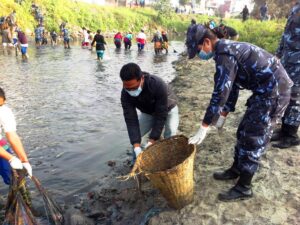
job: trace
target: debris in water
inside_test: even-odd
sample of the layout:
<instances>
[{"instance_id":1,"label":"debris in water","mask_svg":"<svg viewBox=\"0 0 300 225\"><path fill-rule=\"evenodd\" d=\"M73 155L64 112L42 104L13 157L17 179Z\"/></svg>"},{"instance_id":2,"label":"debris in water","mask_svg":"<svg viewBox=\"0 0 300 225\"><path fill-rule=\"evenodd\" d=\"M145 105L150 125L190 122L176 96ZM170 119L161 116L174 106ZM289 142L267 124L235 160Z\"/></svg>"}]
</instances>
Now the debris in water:
<instances>
[{"instance_id":1,"label":"debris in water","mask_svg":"<svg viewBox=\"0 0 300 225\"><path fill-rule=\"evenodd\" d=\"M116 162L114 161L108 161L107 165L108 163L108 166L112 167L116 166Z\"/></svg>"}]
</instances>

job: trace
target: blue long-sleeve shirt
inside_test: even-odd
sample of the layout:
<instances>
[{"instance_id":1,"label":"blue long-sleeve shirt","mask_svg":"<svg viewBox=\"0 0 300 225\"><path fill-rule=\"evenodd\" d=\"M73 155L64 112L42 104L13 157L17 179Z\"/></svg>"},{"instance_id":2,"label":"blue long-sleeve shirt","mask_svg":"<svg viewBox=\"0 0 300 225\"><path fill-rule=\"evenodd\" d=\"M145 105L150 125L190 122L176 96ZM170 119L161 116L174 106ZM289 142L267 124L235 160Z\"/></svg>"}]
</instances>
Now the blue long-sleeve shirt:
<instances>
[{"instance_id":1,"label":"blue long-sleeve shirt","mask_svg":"<svg viewBox=\"0 0 300 225\"><path fill-rule=\"evenodd\" d=\"M216 43L215 50L215 55L214 59L216 63L216 72L214 76L214 88L210 102L205 114L203 122L209 125L215 123L220 115L221 111L230 112L234 112L240 89L246 89L251 90L254 94L262 97L263 98L270 98L278 96L279 79L289 80L288 76L284 73L277 73L274 76L274 72L279 68L280 63L273 55L258 47L249 43L235 42L227 40L220 40Z\"/></svg>"}]
</instances>

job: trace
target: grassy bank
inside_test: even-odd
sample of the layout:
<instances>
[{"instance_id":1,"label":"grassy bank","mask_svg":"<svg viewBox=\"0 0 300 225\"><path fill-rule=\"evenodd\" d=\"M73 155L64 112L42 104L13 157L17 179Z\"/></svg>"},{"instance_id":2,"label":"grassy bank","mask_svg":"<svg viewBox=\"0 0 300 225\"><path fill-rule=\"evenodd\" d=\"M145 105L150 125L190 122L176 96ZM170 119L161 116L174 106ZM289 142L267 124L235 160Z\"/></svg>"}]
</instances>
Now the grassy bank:
<instances>
[{"instance_id":1,"label":"grassy bank","mask_svg":"<svg viewBox=\"0 0 300 225\"><path fill-rule=\"evenodd\" d=\"M72 30L76 31L84 26L94 31L100 29L105 32L126 31L130 30L136 32L142 28L150 32L158 28L161 28L180 33L185 32L190 22L191 18L196 18L198 23L202 23L208 20L208 16L183 15L171 14L171 17L167 18L158 17L158 13L154 10L150 8L141 9L137 8L132 9L121 7L103 7L95 5L75 2L70 0L35 0L35 3L41 8L45 18L45 25L48 30L54 29L58 31L59 24L63 21L67 21ZM226 24L237 29L240 35L240 40L253 43L266 49L271 52L275 51L278 45L285 21L273 21L263 22L251 20L244 23L239 20L231 19L225 20ZM0 16L5 16L10 14L14 8L17 12L17 23L24 29L33 31L36 23L32 14L31 16L31 8L32 0L23 0L21 6L13 1L15 0L1 0L0 5Z\"/></svg>"},{"instance_id":2,"label":"grassy bank","mask_svg":"<svg viewBox=\"0 0 300 225\"><path fill-rule=\"evenodd\" d=\"M286 22L285 20L271 21L265 21L263 22L255 20L249 20L244 23L239 20L229 19L231 20L226 21L228 25L234 27L239 32L240 36L240 41L244 41L247 42L252 43L265 49L272 53L275 52L279 44L284 28Z\"/></svg>"}]
</instances>

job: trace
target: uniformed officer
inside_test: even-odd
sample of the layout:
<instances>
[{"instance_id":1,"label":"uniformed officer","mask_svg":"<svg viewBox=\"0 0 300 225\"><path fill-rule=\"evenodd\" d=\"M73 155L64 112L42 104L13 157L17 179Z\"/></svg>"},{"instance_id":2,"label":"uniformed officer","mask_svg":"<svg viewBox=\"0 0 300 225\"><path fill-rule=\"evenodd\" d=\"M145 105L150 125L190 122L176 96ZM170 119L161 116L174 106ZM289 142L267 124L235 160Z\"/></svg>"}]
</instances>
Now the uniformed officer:
<instances>
[{"instance_id":1,"label":"uniformed officer","mask_svg":"<svg viewBox=\"0 0 300 225\"><path fill-rule=\"evenodd\" d=\"M290 77L294 84L291 90L291 98L289 104L282 120L282 125L280 129L274 132L273 136L271 141L279 141L279 143L272 145L275 147L282 148L286 148L300 144L300 140L297 134L298 129L300 124L300 1L291 1L295 4L290 12L284 32L278 49L276 53L276 56L281 59L282 64Z\"/></svg>"},{"instance_id":2,"label":"uniformed officer","mask_svg":"<svg viewBox=\"0 0 300 225\"><path fill-rule=\"evenodd\" d=\"M196 134L188 140L193 144L200 144L204 139L210 125L214 125L219 128L223 127L227 114L234 111L240 89L247 89L252 91L252 95L247 101L247 109L243 118L239 125L237 132L237 141L235 148L234 162L230 168L222 172L218 172L214 173L214 178L218 180L226 180L239 178L235 186L226 192L219 194L218 199L226 201L248 198L252 196L251 182L254 174L258 169L260 157L264 153L272 135L273 130L272 125L277 121L281 119L290 99L290 91L292 82L281 64L277 58L264 50L252 44L220 39L223 35L219 28L210 28L207 26L197 25L191 33L189 46L196 46L188 50L190 59L197 55L203 60L214 59L216 64L216 72L214 76L214 90L208 107L200 128Z\"/></svg>"}]
</instances>

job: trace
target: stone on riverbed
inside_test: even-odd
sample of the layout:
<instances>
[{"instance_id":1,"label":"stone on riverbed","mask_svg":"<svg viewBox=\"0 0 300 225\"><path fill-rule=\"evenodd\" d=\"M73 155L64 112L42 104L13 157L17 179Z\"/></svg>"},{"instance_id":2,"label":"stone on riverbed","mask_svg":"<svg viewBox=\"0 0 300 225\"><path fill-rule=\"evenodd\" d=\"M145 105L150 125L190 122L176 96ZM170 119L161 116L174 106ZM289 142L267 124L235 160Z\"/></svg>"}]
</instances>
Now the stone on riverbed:
<instances>
[{"instance_id":1,"label":"stone on riverbed","mask_svg":"<svg viewBox=\"0 0 300 225\"><path fill-rule=\"evenodd\" d=\"M65 224L72 225L94 225L94 224L93 220L88 218L82 214L80 210L74 209L69 209L65 214Z\"/></svg>"}]
</instances>

